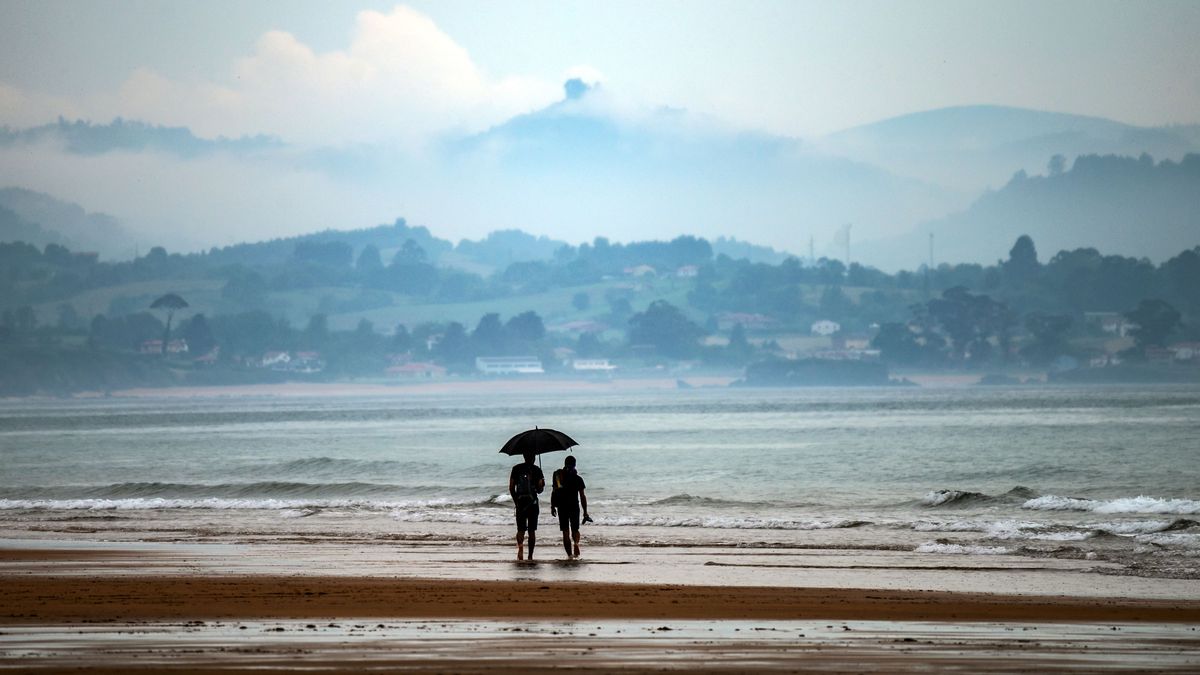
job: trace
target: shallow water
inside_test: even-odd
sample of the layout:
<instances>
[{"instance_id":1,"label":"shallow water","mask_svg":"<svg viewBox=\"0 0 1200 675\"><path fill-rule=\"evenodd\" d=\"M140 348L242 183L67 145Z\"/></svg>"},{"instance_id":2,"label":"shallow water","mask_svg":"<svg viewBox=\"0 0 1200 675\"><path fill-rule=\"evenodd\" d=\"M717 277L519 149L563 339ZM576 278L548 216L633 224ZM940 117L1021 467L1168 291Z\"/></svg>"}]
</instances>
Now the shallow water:
<instances>
[{"instance_id":1,"label":"shallow water","mask_svg":"<svg viewBox=\"0 0 1200 675\"><path fill-rule=\"evenodd\" d=\"M508 436L535 425L565 430L581 444L576 451L595 522L586 536L609 545L669 544L893 549L951 556L1030 555L1117 561L1128 574L1200 577L1200 387L1039 387L934 389L706 390L538 395L428 395L410 392L382 397L0 402L0 527L10 532L88 529L134 540L174 528L194 535L380 537L418 530L464 541L499 541L512 517L505 484L511 459L496 453ZM560 452L543 458L546 471L561 464Z\"/></svg>"}]
</instances>

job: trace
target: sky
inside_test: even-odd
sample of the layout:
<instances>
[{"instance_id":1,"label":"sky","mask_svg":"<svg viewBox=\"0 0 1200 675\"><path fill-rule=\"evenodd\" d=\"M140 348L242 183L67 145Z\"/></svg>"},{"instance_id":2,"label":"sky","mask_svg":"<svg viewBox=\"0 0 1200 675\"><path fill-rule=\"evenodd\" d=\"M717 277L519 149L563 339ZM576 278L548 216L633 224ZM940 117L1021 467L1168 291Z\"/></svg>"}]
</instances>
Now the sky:
<instances>
[{"instance_id":1,"label":"sky","mask_svg":"<svg viewBox=\"0 0 1200 675\"><path fill-rule=\"evenodd\" d=\"M487 217L498 207L449 205L463 186L431 178L438 140L478 133L561 101L568 77L601 84L611 115L625 119L664 109L687 111L687 119L728 129L806 140L889 117L949 106L993 104L1104 117L1142 126L1200 123L1200 2L989 2L924 0L917 2L684 1L528 2L285 0L178 2L155 0L0 0L0 126L29 127L64 117L105 123L116 117L187 128L205 138L268 134L298 148L385 148L408 158L402 170L366 186L301 167L213 158L185 162L162 156L71 157L49 148L0 152L0 184L14 182L111 213L139 227L164 222L185 240L225 243L250 234L276 236L324 227L363 227L408 215L451 239L513 225L579 242L601 234L553 213L506 221ZM689 225L675 221L652 235L668 237ZM808 239L792 234L765 238L778 245ZM632 218L627 231L646 232L644 221ZM845 225L832 216L822 225L832 229Z\"/></svg>"},{"instance_id":2,"label":"sky","mask_svg":"<svg viewBox=\"0 0 1200 675\"><path fill-rule=\"evenodd\" d=\"M713 115L739 126L799 137L818 135L901 114L952 105L990 103L1100 116L1141 125L1196 123L1200 109L1200 51L1193 46L1200 31L1200 2L850 2L665 2L431 2L261 1L165 2L154 0L4 0L0 7L0 84L8 89L5 124L40 122L58 106L88 117L152 112L202 129L247 132L254 123L264 132L316 137L320 127L336 127L328 112L308 123L316 134L273 118L275 110L219 108L190 112L139 98L169 92L269 91L271 78L286 78L286 69L303 65L306 50L326 63L318 103L331 106L344 93L336 84L364 75L354 69L403 59L412 67L374 81L387 91L358 94L361 102L403 111L419 107L422 76L442 76L455 93L423 97L424 114L470 124L545 103L573 70L596 73L631 99ZM391 16L398 8L429 24L391 32L385 21L363 21L363 11ZM400 85L417 80L417 91ZM408 97L408 108L392 99Z\"/></svg>"}]
</instances>

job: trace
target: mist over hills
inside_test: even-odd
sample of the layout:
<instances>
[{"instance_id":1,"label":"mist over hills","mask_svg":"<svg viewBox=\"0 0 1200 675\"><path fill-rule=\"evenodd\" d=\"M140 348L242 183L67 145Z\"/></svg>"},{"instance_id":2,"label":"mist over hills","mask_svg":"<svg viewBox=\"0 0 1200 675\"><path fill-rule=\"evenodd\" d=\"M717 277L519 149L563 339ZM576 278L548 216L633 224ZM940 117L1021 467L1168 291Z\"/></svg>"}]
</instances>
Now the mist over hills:
<instances>
[{"instance_id":1,"label":"mist over hills","mask_svg":"<svg viewBox=\"0 0 1200 675\"><path fill-rule=\"evenodd\" d=\"M1200 244L1200 154L1188 154L1179 162L1164 160L1156 163L1149 155L1131 157L1087 155L1077 158L1069 170L1052 170L1048 175L1030 176L1020 171L1002 189L984 194L969 209L922 225L911 233L885 241L863 244L860 255L870 258L890 257L912 267L928 259L929 234L935 235L935 262L965 262L992 263L1006 256L1015 238L1028 233L1047 257L1062 249L1095 248L1108 252L1163 261L1182 249Z\"/></svg>"},{"instance_id":2,"label":"mist over hills","mask_svg":"<svg viewBox=\"0 0 1200 675\"><path fill-rule=\"evenodd\" d=\"M132 257L135 250L135 238L117 219L105 213L89 213L80 205L60 200L49 195L21 188L7 187L0 190L0 241L22 241L40 246L53 243L63 245L75 250L97 252L104 259L122 259Z\"/></svg>"},{"instance_id":3,"label":"mist over hills","mask_svg":"<svg viewBox=\"0 0 1200 675\"><path fill-rule=\"evenodd\" d=\"M849 221L866 237L882 236L969 203L969 196L915 179L898 177L875 166L821 153L801 140L728 128L714 121L674 109L626 110L601 88L590 88L575 81L567 84L568 98L541 110L515 118L479 134L446 143L446 162L452 173L462 178L475 203L499 212L520 228L535 232L552 232L567 220L573 228L621 240L689 234L711 238L735 233L741 238L791 250L806 249L811 236L821 248L834 249L836 231Z\"/></svg>"},{"instance_id":4,"label":"mist over hills","mask_svg":"<svg viewBox=\"0 0 1200 675\"><path fill-rule=\"evenodd\" d=\"M0 128L0 183L22 186L1 195L0 238L62 243L109 257L129 257L135 245L193 251L351 230L404 217L430 226L427 254L443 263L477 271L526 259L548 259L559 247L603 237L618 241L666 240L684 234L707 238L717 253L775 262L787 252L807 254L811 238L817 256L843 257L850 224L853 260L887 269L913 268L927 260L928 233L936 232L938 260L991 261L1004 255L1016 235L1028 232L1044 250L1082 246L1158 259L1178 249L1197 228L1195 201L1187 194L1200 191L1185 155L1200 151L1200 126L1139 127L1094 117L994 106L968 106L913 113L810 141L736 129L683 110L632 106L611 92L573 80L566 83L562 100L479 133L448 136L414 154L390 146L311 147L268 136L205 139L184 128L117 119L106 125L64 120L26 129ZM1025 184L1009 178L1040 173L1057 154L1069 167L1077 156L1125 155L1137 168L1114 171L1111 184L1077 168ZM1134 158L1145 154L1180 165L1147 172ZM91 214L70 201L120 217Z\"/></svg>"},{"instance_id":5,"label":"mist over hills","mask_svg":"<svg viewBox=\"0 0 1200 675\"><path fill-rule=\"evenodd\" d=\"M910 176L951 188L977 193L986 188L999 189L1016 171L1038 172L1057 154L1069 161L1078 156L1093 154L1138 156L1145 153L1160 159L1178 160L1188 153L1200 151L1200 125L1165 127L1138 127L1103 118L1000 106L981 105L943 108L909 114L838 132L816 142L823 151L879 166L899 175Z\"/></svg>"},{"instance_id":6,"label":"mist over hills","mask_svg":"<svg viewBox=\"0 0 1200 675\"><path fill-rule=\"evenodd\" d=\"M60 117L56 122L24 129L0 128L0 146L16 147L48 143L59 144L67 152L83 155L93 155L116 151L158 151L188 158L219 152L247 153L279 149L285 146L279 139L263 135L233 139L222 137L211 139L198 137L185 127L166 127L118 118L107 124L94 124L83 120L68 121Z\"/></svg>"}]
</instances>

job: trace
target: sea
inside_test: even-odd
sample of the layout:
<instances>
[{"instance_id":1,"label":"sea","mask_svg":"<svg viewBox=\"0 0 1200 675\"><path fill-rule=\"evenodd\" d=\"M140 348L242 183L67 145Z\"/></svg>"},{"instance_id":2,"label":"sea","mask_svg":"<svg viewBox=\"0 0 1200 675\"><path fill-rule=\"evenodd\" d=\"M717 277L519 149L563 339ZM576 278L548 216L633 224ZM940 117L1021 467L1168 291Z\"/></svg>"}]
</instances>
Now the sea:
<instances>
[{"instance_id":1,"label":"sea","mask_svg":"<svg viewBox=\"0 0 1200 675\"><path fill-rule=\"evenodd\" d=\"M497 452L511 435L538 425L570 434L594 522L585 526L585 541L616 547L684 546L902 551L948 557L1028 556L1108 561L1113 574L1200 579L1200 386L1029 387L614 390L601 386L549 393L477 391L425 393L418 387L378 396L253 396L12 400L0 402L0 539L93 537L116 541L265 541L307 538L369 542L418 537L478 546L511 545L513 509L507 490L508 470L517 460ZM560 451L540 458L547 477L568 454Z\"/></svg>"}]
</instances>

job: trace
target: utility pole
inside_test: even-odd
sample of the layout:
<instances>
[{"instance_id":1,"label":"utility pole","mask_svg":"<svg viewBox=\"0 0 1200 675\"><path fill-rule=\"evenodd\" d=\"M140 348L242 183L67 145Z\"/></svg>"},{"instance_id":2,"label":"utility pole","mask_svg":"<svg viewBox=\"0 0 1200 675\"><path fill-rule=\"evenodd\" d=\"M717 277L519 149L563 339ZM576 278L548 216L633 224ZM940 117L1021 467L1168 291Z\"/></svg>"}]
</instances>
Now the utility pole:
<instances>
[{"instance_id":1,"label":"utility pole","mask_svg":"<svg viewBox=\"0 0 1200 675\"><path fill-rule=\"evenodd\" d=\"M933 266L934 256L933 252L934 248L934 235L931 231L929 235L929 259L924 276L924 295L928 298L930 294L930 276Z\"/></svg>"},{"instance_id":2,"label":"utility pole","mask_svg":"<svg viewBox=\"0 0 1200 675\"><path fill-rule=\"evenodd\" d=\"M846 255L846 264L847 270L851 263L850 247L851 233L852 223L846 223L846 240L845 245Z\"/></svg>"}]
</instances>

